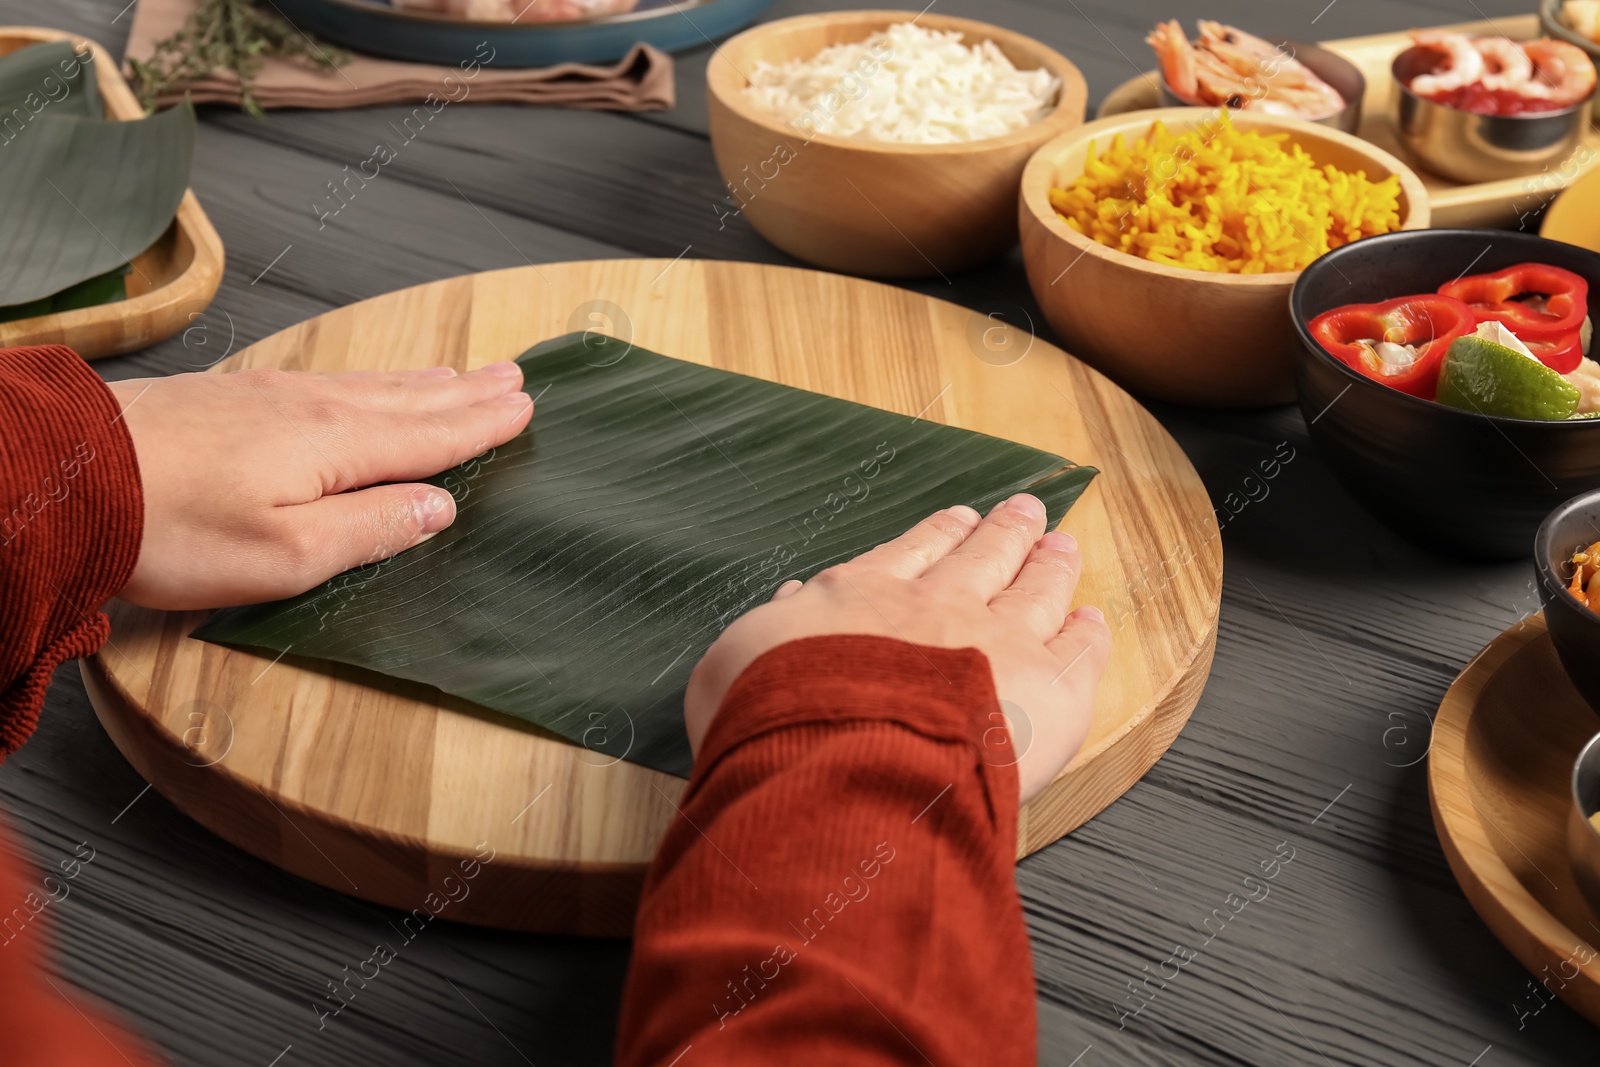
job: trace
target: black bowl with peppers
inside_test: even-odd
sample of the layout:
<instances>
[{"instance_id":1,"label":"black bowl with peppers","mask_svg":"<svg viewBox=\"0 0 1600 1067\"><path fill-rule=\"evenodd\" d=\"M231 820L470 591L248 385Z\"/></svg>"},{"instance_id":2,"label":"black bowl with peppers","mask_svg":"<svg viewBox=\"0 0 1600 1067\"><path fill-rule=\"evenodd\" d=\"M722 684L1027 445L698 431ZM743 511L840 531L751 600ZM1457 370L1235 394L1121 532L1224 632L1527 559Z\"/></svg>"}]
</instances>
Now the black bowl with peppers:
<instances>
[{"instance_id":1,"label":"black bowl with peppers","mask_svg":"<svg viewBox=\"0 0 1600 1067\"><path fill-rule=\"evenodd\" d=\"M1351 305L1379 305L1368 313L1400 323L1430 321L1440 339L1455 337L1453 306L1440 302L1394 306L1401 296L1434 294L1466 278L1493 275L1524 264L1547 265L1580 277L1600 294L1600 254L1530 234L1479 230L1418 230L1368 238L1339 248L1306 267L1291 293L1291 313L1302 342L1295 369L1298 398L1314 444L1353 496L1399 534L1426 548L1451 556L1488 559L1525 558L1541 521L1559 503L1600 485L1600 419L1534 419L1499 417L1435 402L1427 380L1404 386L1358 370L1350 352L1341 350L1323 322L1320 341L1310 325L1320 316ZM1435 369L1442 355L1424 343L1415 345L1418 364L1431 360Z\"/></svg>"}]
</instances>

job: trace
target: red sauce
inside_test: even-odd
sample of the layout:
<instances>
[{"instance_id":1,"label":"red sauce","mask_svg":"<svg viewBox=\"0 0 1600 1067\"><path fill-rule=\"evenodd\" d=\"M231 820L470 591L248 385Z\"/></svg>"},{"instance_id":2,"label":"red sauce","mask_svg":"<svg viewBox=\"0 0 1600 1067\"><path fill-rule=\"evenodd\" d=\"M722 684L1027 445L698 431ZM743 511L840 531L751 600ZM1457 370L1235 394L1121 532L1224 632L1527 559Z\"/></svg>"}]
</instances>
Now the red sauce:
<instances>
[{"instance_id":1,"label":"red sauce","mask_svg":"<svg viewBox=\"0 0 1600 1067\"><path fill-rule=\"evenodd\" d=\"M1478 114L1504 116L1546 112L1564 109L1571 104L1545 99L1525 97L1511 90L1488 90L1480 82L1453 90L1432 94L1426 98L1444 106Z\"/></svg>"}]
</instances>

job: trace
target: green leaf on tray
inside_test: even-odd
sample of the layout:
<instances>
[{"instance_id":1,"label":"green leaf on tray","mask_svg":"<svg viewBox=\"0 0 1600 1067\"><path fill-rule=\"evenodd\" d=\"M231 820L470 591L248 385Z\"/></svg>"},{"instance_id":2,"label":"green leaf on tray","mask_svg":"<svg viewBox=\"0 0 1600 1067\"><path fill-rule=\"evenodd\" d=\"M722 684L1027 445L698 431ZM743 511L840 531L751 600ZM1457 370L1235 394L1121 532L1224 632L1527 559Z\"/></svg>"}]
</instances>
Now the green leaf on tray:
<instances>
[{"instance_id":1,"label":"green leaf on tray","mask_svg":"<svg viewBox=\"0 0 1600 1067\"><path fill-rule=\"evenodd\" d=\"M682 724L681 695L693 666L723 627L792 578L804 578L892 538L935 510L962 502L983 510L1024 489L1044 500L1053 526L1098 472L1030 447L652 353L590 332L557 338L530 349L519 361L539 410L530 428L511 442L433 480L455 495L459 513L452 528L393 559L353 570L296 599L219 612L194 633L205 640L346 663L421 683L531 722L602 754L686 776L691 758Z\"/></svg>"},{"instance_id":2,"label":"green leaf on tray","mask_svg":"<svg viewBox=\"0 0 1600 1067\"><path fill-rule=\"evenodd\" d=\"M0 302L10 306L50 296L122 265L154 243L170 225L188 184L196 132L194 109L186 103L149 118L127 123L44 113L31 120L25 131L0 149Z\"/></svg>"},{"instance_id":3,"label":"green leaf on tray","mask_svg":"<svg viewBox=\"0 0 1600 1067\"><path fill-rule=\"evenodd\" d=\"M131 268L125 264L117 268L79 283L50 296L19 305L0 306L0 322L8 322L114 302L126 299L126 277Z\"/></svg>"},{"instance_id":4,"label":"green leaf on tray","mask_svg":"<svg viewBox=\"0 0 1600 1067\"><path fill-rule=\"evenodd\" d=\"M98 135L85 133L94 126L112 126L104 118L104 107L99 93L92 49L77 52L69 41L50 41L26 47L0 58L0 154L0 177L18 173L50 173L26 158L32 152L45 153L66 134L46 132L39 146L30 147L28 138L41 126L62 119L88 120L65 127L80 140ZM26 300L0 306L0 323L124 300L129 266L125 260L99 273L72 280L61 287ZM7 216L35 211L39 201L26 195L8 197L0 214L0 233L12 233L17 226L7 224ZM93 231L92 216L75 212L62 216L69 228L83 232L82 241ZM142 180L129 177L129 196L142 196ZM57 184L64 192L49 194L59 201L73 181L63 174ZM148 240L131 250L134 255L149 245ZM123 257L114 252L108 258L113 263ZM187 166L178 196L187 182ZM96 237L104 243L111 241L110 235ZM40 256L50 256L54 250L45 250ZM93 161L110 158L97 154ZM124 133L116 131L119 145ZM0 300L10 295L0 290Z\"/></svg>"},{"instance_id":5,"label":"green leaf on tray","mask_svg":"<svg viewBox=\"0 0 1600 1067\"><path fill-rule=\"evenodd\" d=\"M92 51L75 52L71 43L65 40L45 42L29 46L0 58L0 145L8 145L24 133L33 120L46 113L97 119L105 117L99 93Z\"/></svg>"}]
</instances>

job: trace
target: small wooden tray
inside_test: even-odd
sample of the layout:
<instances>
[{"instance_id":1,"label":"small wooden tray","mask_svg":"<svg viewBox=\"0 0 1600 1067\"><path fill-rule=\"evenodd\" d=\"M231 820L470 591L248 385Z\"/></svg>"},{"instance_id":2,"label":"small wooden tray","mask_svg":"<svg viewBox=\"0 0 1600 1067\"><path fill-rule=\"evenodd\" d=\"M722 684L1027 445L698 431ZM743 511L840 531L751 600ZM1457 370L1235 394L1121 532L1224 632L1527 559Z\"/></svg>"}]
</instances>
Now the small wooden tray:
<instances>
[{"instance_id":1,"label":"small wooden tray","mask_svg":"<svg viewBox=\"0 0 1600 1067\"><path fill-rule=\"evenodd\" d=\"M1560 665L1541 614L1528 617L1489 643L1460 674L1442 701L1434 724L1428 769L1433 820L1449 865L1472 905L1494 933L1534 976L1530 986L1544 985L1537 995L1530 989L1515 1009L1532 1015L1555 994L1596 1025L1600 1019L1600 917L1581 894L1571 870L1565 839L1572 767L1582 746L1600 730L1600 719L1576 692Z\"/></svg>"},{"instance_id":2,"label":"small wooden tray","mask_svg":"<svg viewBox=\"0 0 1600 1067\"><path fill-rule=\"evenodd\" d=\"M209 305L220 284L224 267L223 244L191 190L186 191L170 228L149 248L131 260L135 269L127 276L127 300L0 324L0 347L51 344L69 345L87 360L131 352L164 339L182 329ZM80 52L85 44L93 49L99 89L105 104L107 117L129 122L144 117L144 112L113 58L100 45L68 33L42 28L0 27L0 56L46 40L70 40Z\"/></svg>"},{"instance_id":3,"label":"small wooden tray","mask_svg":"<svg viewBox=\"0 0 1600 1067\"><path fill-rule=\"evenodd\" d=\"M1085 547L1079 601L1104 607L1114 644L1088 740L1061 777L1021 811L1018 854L1041 848L1092 817L1137 781L1171 744L1198 700L1215 650L1223 550L1209 494L1179 445L1131 395L1061 350L977 312L896 287L827 273L745 263L635 259L531 266L442 280L339 308L259 342L220 365L330 371L450 364L464 370L517 355L536 341L594 324L658 352L1015 440L1097 466L1101 472L1061 525ZM495 853L449 918L526 930L627 936L644 872L687 783L638 764L601 757L531 726L426 689L339 666L227 648L189 637L206 612L164 613L114 603L111 641L82 667L90 696L108 733L137 770L178 807L234 844L316 882L405 910L415 908L484 843Z\"/></svg>"},{"instance_id":4,"label":"small wooden tray","mask_svg":"<svg viewBox=\"0 0 1600 1067\"><path fill-rule=\"evenodd\" d=\"M1410 33L1393 33L1317 43L1353 62L1368 80L1359 135L1400 158L1420 175L1429 193L1434 228L1477 227L1519 228L1565 188L1600 161L1600 135L1591 123L1584 142L1566 162L1534 175L1474 184L1461 184L1433 174L1399 143L1392 121L1390 65L1396 55L1410 45ZM1097 117L1160 107L1159 74L1152 70L1117 87L1102 101ZM1541 37L1538 16L1531 15L1443 26L1438 29L1480 36L1503 34L1517 40Z\"/></svg>"}]
</instances>

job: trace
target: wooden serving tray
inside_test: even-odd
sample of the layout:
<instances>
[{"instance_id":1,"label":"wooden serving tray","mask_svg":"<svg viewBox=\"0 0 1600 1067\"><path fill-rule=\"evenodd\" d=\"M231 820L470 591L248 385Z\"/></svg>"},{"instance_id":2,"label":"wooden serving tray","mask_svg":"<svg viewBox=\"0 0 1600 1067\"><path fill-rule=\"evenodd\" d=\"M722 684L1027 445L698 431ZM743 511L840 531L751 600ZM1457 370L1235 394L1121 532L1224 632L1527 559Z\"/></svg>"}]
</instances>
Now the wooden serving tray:
<instances>
[{"instance_id":1,"label":"wooden serving tray","mask_svg":"<svg viewBox=\"0 0 1600 1067\"><path fill-rule=\"evenodd\" d=\"M1391 33L1317 43L1343 56L1359 67L1368 81L1359 135L1401 159L1421 177L1429 193L1433 226L1440 228L1471 227L1520 228L1570 184L1600 162L1600 134L1591 122L1584 141L1567 161L1537 174L1483 183L1463 184L1435 175L1399 142L1392 121L1390 65L1396 55L1410 45L1410 33ZM1097 117L1160 107L1159 74L1153 70L1118 86L1102 101ZM1542 35L1537 14L1437 27L1478 36L1504 34L1514 39L1533 39Z\"/></svg>"},{"instance_id":2,"label":"wooden serving tray","mask_svg":"<svg viewBox=\"0 0 1600 1067\"><path fill-rule=\"evenodd\" d=\"M184 328L209 305L220 283L224 267L223 244L191 190L186 191L170 228L149 248L131 260L135 268L126 278L127 300L0 324L0 347L46 344L67 344L87 360L135 351L164 339ZM130 122L146 114L113 59L100 45L69 33L43 28L0 27L0 56L46 40L69 40L79 52L86 45L93 49L98 85L109 118Z\"/></svg>"},{"instance_id":3,"label":"wooden serving tray","mask_svg":"<svg viewBox=\"0 0 1600 1067\"><path fill-rule=\"evenodd\" d=\"M1208 493L1179 446L1135 400L1103 376L1048 344L972 310L878 283L813 271L728 262L623 260L519 268L440 281L341 308L270 337L227 360L221 368L398 369L444 362L463 370L516 356L541 339L593 326L662 353L1004 437L1091 464L1102 471L1063 522L1085 547L1080 602L1103 606L1115 643L1089 741L1062 777L1021 813L1019 855L1040 848L1087 820L1131 786L1164 753L1197 702L1213 655L1220 598L1221 542ZM629 933L642 876L686 783L675 777L590 752L523 723L438 694L347 668L224 648L187 637L206 613L167 614L116 604L111 641L82 669L90 695L107 730L133 765L177 806L236 845L321 884L406 910L417 907L481 842L494 853L450 918L529 930L620 936Z\"/></svg>"},{"instance_id":4,"label":"wooden serving tray","mask_svg":"<svg viewBox=\"0 0 1600 1067\"><path fill-rule=\"evenodd\" d=\"M1472 905L1497 937L1535 977L1516 1011L1535 1014L1554 994L1592 1022L1600 1024L1600 918L1580 892L1569 865L1566 837L1572 767L1582 746L1600 730L1600 720L1569 682L1558 660L1542 614L1526 618L1488 644L1450 686L1435 719L1428 765L1430 799L1436 831L1452 870Z\"/></svg>"}]
</instances>

